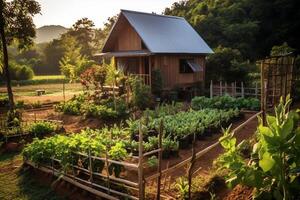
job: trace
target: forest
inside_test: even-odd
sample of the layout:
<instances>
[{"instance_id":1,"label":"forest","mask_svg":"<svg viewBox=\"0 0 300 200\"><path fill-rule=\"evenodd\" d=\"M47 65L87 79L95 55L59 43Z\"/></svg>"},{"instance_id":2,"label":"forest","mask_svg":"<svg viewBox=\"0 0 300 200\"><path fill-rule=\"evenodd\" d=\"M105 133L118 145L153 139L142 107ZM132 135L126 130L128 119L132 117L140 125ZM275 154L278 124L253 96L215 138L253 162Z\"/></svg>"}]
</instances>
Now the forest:
<instances>
[{"instance_id":1,"label":"forest","mask_svg":"<svg viewBox=\"0 0 300 200\"><path fill-rule=\"evenodd\" d=\"M184 17L213 49L215 53L211 55L207 58L207 80L215 80L234 81L251 80L255 78L258 70L255 64L256 60L275 54L279 54L293 52L296 54L299 52L300 44L299 38L296 31L300 29L300 21L299 2L295 0L278 0L274 1L246 0L190 0L176 2L171 6L165 9L163 14ZM32 78L34 74L40 75L59 74L64 73L67 77L72 76L64 66L72 66L76 68L74 73L80 73L95 61L93 55L100 52L104 42L113 24L117 18L117 14L108 19L102 28L95 28L94 22L85 17L75 22L72 27L58 38L46 43L40 43L29 46L19 52L16 43L12 43L9 47L10 65L14 72L11 78L19 80Z\"/></svg>"}]
</instances>

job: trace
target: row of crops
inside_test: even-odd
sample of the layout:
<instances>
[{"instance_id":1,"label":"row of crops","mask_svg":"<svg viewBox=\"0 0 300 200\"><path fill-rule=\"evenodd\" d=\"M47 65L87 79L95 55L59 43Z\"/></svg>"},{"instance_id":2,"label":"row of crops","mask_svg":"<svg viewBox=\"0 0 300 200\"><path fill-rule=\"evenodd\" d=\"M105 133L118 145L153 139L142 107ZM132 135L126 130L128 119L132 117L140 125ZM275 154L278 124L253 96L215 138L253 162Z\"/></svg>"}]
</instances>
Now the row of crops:
<instances>
[{"instance_id":1,"label":"row of crops","mask_svg":"<svg viewBox=\"0 0 300 200\"><path fill-rule=\"evenodd\" d=\"M136 155L138 151L138 134L140 125L144 135L144 147L145 151L150 151L158 148L158 130L161 123L163 124L163 138L162 142L163 150L163 157L167 158L178 154L179 149L186 148L191 142L193 134L197 135L200 140L203 135L218 129L221 125L228 124L230 120L239 116L239 111L236 109L223 110L213 109L206 109L197 111L193 110L184 111L171 115L165 115L164 117L144 118L137 120L127 120L127 126L107 128L97 130L85 129L80 134L62 135L58 135L41 140L36 139L24 149L24 156L28 159L36 163L46 164L53 157L61 161L61 163L65 168L80 161L79 157L74 156L74 152L79 152L99 157L103 157L107 152L110 159L121 161L127 159L132 155ZM119 168L114 171L115 165L111 171L118 175L120 170Z\"/></svg>"}]
</instances>

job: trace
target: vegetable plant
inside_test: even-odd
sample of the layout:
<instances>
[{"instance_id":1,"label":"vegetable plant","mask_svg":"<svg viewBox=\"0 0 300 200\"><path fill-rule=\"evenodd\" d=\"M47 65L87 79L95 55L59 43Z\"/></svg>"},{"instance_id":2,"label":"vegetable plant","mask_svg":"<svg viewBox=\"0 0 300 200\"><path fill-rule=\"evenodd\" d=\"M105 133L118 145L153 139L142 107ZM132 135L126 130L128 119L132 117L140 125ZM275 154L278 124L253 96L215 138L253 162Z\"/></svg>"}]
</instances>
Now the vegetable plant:
<instances>
[{"instance_id":1,"label":"vegetable plant","mask_svg":"<svg viewBox=\"0 0 300 200\"><path fill-rule=\"evenodd\" d=\"M255 188L254 198L263 199L283 199L285 200L294 199L300 195L299 173L300 171L300 128L298 127L299 117L299 111L289 111L291 100L288 96L285 101L281 98L279 105L275 107L275 116L267 115L266 119L267 123L265 126L260 118L257 133L257 141L253 147L251 158L247 163L241 153L243 142L237 146L236 142L236 138L233 137L233 133L228 129L224 132L224 136L220 138L220 142L225 151L225 153L219 157L218 162L222 168L228 169L229 173L227 178L227 182L229 186L233 187L238 184L241 184Z\"/></svg>"}]
</instances>

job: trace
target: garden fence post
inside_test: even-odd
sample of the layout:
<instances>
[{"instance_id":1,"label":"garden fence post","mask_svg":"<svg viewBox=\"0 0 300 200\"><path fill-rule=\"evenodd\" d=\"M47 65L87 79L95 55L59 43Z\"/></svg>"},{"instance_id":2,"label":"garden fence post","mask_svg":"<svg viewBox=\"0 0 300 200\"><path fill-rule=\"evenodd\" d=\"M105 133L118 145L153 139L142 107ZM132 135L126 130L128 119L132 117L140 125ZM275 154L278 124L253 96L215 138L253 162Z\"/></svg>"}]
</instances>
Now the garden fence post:
<instances>
[{"instance_id":1,"label":"garden fence post","mask_svg":"<svg viewBox=\"0 0 300 200\"><path fill-rule=\"evenodd\" d=\"M227 82L225 82L225 93L224 94L228 93L228 91L227 88L228 90L227 86Z\"/></svg>"},{"instance_id":2,"label":"garden fence post","mask_svg":"<svg viewBox=\"0 0 300 200\"><path fill-rule=\"evenodd\" d=\"M191 199L191 194L192 178L192 174L193 174L192 172L194 165L196 157L195 146L196 136L195 132L193 136L192 151L192 155L191 162L190 166L188 170L188 187L189 185L188 192L188 199Z\"/></svg>"},{"instance_id":3,"label":"garden fence post","mask_svg":"<svg viewBox=\"0 0 300 200\"><path fill-rule=\"evenodd\" d=\"M139 156L138 171L139 193L139 200L144 200L145 192L145 188L143 169L143 133L141 125L141 121L139 124Z\"/></svg>"},{"instance_id":4,"label":"garden fence post","mask_svg":"<svg viewBox=\"0 0 300 200\"><path fill-rule=\"evenodd\" d=\"M222 96L222 81L220 81L220 82L219 85L220 83L219 89L220 87L220 96Z\"/></svg>"},{"instance_id":5,"label":"garden fence post","mask_svg":"<svg viewBox=\"0 0 300 200\"><path fill-rule=\"evenodd\" d=\"M65 103L65 77L63 80L63 97Z\"/></svg>"},{"instance_id":6,"label":"garden fence post","mask_svg":"<svg viewBox=\"0 0 300 200\"><path fill-rule=\"evenodd\" d=\"M256 81L255 86L255 97L258 98L258 83Z\"/></svg>"},{"instance_id":7,"label":"garden fence post","mask_svg":"<svg viewBox=\"0 0 300 200\"><path fill-rule=\"evenodd\" d=\"M105 153L105 163L106 167L107 181L108 194L110 194L110 180L109 175L110 177L109 172L109 168L108 170L109 165L108 160L108 151L107 153L108 146L106 146Z\"/></svg>"},{"instance_id":8,"label":"garden fence post","mask_svg":"<svg viewBox=\"0 0 300 200\"><path fill-rule=\"evenodd\" d=\"M236 85L236 81L234 81L234 96L236 97L237 96Z\"/></svg>"},{"instance_id":9,"label":"garden fence post","mask_svg":"<svg viewBox=\"0 0 300 200\"><path fill-rule=\"evenodd\" d=\"M93 172L92 165L92 161L90 149L89 147L88 152L89 165L90 177L90 182L93 182Z\"/></svg>"},{"instance_id":10,"label":"garden fence post","mask_svg":"<svg viewBox=\"0 0 300 200\"><path fill-rule=\"evenodd\" d=\"M233 97L235 97L234 83L233 81L231 84L231 92Z\"/></svg>"},{"instance_id":11,"label":"garden fence post","mask_svg":"<svg viewBox=\"0 0 300 200\"><path fill-rule=\"evenodd\" d=\"M244 84L245 83L241 82L241 86L242 98L246 97L245 96L244 89Z\"/></svg>"},{"instance_id":12,"label":"garden fence post","mask_svg":"<svg viewBox=\"0 0 300 200\"><path fill-rule=\"evenodd\" d=\"M157 179L157 195L156 199L159 200L160 198L160 193L161 181L161 177L162 165L161 167L162 159L162 142L163 126L163 120L162 119L160 123L159 134L158 143L158 147L160 150L158 153L158 171L159 175Z\"/></svg>"},{"instance_id":13,"label":"garden fence post","mask_svg":"<svg viewBox=\"0 0 300 200\"><path fill-rule=\"evenodd\" d=\"M210 84L210 98L213 98L213 81L211 79Z\"/></svg>"}]
</instances>

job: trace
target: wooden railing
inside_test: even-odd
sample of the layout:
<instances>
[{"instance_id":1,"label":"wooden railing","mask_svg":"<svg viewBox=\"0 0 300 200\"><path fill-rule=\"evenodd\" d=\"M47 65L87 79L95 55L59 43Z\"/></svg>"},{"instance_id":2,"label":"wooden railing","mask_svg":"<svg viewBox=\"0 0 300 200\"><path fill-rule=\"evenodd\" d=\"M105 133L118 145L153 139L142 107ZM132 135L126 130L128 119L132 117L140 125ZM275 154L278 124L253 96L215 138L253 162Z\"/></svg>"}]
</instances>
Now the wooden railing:
<instances>
[{"instance_id":1,"label":"wooden railing","mask_svg":"<svg viewBox=\"0 0 300 200\"><path fill-rule=\"evenodd\" d=\"M139 77L145 85L151 85L151 78L149 74L130 74L130 76L132 76Z\"/></svg>"}]
</instances>

